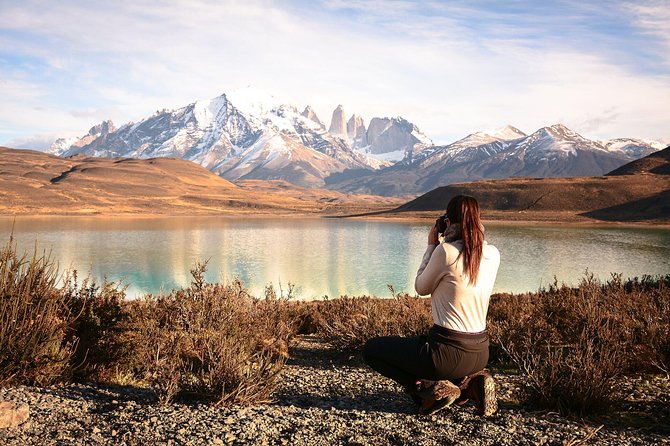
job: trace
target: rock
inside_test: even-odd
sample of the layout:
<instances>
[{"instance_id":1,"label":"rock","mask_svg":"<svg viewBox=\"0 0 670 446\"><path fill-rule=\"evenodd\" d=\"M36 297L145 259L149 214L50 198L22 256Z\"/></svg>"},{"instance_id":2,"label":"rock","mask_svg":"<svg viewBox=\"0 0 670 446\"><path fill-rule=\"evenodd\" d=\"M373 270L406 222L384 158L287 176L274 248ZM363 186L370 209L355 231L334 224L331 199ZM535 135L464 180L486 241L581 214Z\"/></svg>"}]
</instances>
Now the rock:
<instances>
[{"instance_id":1,"label":"rock","mask_svg":"<svg viewBox=\"0 0 670 446\"><path fill-rule=\"evenodd\" d=\"M29 405L25 403L7 402L0 402L0 428L15 427L26 421L29 417Z\"/></svg>"},{"instance_id":2,"label":"rock","mask_svg":"<svg viewBox=\"0 0 670 446\"><path fill-rule=\"evenodd\" d=\"M395 118L373 118L370 122L367 132L367 142L370 146L370 153L378 154L401 151L410 154L422 147L432 143L415 125L400 117Z\"/></svg>"},{"instance_id":3,"label":"rock","mask_svg":"<svg viewBox=\"0 0 670 446\"><path fill-rule=\"evenodd\" d=\"M338 105L336 109L333 112L330 126L328 131L331 135L341 137L347 139L347 124L343 107L342 105Z\"/></svg>"},{"instance_id":4,"label":"rock","mask_svg":"<svg viewBox=\"0 0 670 446\"><path fill-rule=\"evenodd\" d=\"M347 133L352 146L357 147L363 147L367 146L367 138L366 129L364 121L362 117L357 115L352 115L347 124Z\"/></svg>"},{"instance_id":5,"label":"rock","mask_svg":"<svg viewBox=\"0 0 670 446\"><path fill-rule=\"evenodd\" d=\"M386 129L390 127L391 123L391 118L382 118L374 117L370 122L367 131L367 140L369 144L375 144L377 139Z\"/></svg>"}]
</instances>

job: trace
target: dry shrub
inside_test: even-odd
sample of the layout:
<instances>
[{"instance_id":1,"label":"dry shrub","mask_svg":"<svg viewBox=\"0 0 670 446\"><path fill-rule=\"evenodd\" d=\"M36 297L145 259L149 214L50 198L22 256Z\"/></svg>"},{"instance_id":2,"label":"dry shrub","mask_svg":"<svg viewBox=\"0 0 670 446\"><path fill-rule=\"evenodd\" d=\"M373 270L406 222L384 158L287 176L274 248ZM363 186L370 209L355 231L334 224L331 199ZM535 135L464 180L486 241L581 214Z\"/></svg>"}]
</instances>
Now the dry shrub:
<instances>
[{"instance_id":1,"label":"dry shrub","mask_svg":"<svg viewBox=\"0 0 670 446\"><path fill-rule=\"evenodd\" d=\"M125 288L116 283L104 280L100 286L88 276L79 285L76 270L66 276L62 290L70 307L72 312L80 316L73 322L72 328L73 334L79 341L75 352L72 358L73 373L75 378L81 380L108 381L114 381L114 374L113 367L117 366L120 361L125 360L124 331L128 328L124 325L128 317L127 312L124 308Z\"/></svg>"},{"instance_id":2,"label":"dry shrub","mask_svg":"<svg viewBox=\"0 0 670 446\"><path fill-rule=\"evenodd\" d=\"M489 328L493 344L501 348L528 378L527 389L531 402L563 412L585 413L603 408L614 393L613 380L625 372L648 367L651 356L664 365L667 360L668 322L667 310L661 317L658 313L668 306L668 294L667 279L623 282L616 275L604 285L588 273L576 289L555 284L538 292L519 295L496 295L491 300Z\"/></svg>"},{"instance_id":3,"label":"dry shrub","mask_svg":"<svg viewBox=\"0 0 670 446\"><path fill-rule=\"evenodd\" d=\"M70 370L70 361L76 346L76 338L71 336L70 329L77 315L72 312L67 298L56 286L59 276L57 267L48 255L39 256L36 248L31 258L25 254L19 256L11 239L0 252L0 385L10 384L49 385L67 378Z\"/></svg>"},{"instance_id":4,"label":"dry shrub","mask_svg":"<svg viewBox=\"0 0 670 446\"><path fill-rule=\"evenodd\" d=\"M670 376L670 274L664 277L644 276L640 279L636 278L622 284L619 279L617 286L628 298L629 307L627 312L632 334L631 339L632 343L631 348L633 355L629 371L648 371L659 370Z\"/></svg>"},{"instance_id":5,"label":"dry shrub","mask_svg":"<svg viewBox=\"0 0 670 446\"><path fill-rule=\"evenodd\" d=\"M284 299L277 297L272 289L267 289L265 299L251 298L238 280L228 284L210 284L203 279L207 263L198 263L191 272L193 279L190 287L162 296L147 296L145 300L133 304L133 330L130 341L137 346L134 356L134 367L152 386L160 402L169 403L178 391L188 392L213 400L220 404L245 404L267 400L275 386L277 375L288 356L288 344L295 333L296 324L288 318Z\"/></svg>"},{"instance_id":6,"label":"dry shrub","mask_svg":"<svg viewBox=\"0 0 670 446\"><path fill-rule=\"evenodd\" d=\"M369 338L380 336L414 336L425 335L432 324L429 299L393 293L393 298L388 299L365 296L359 297L352 297L344 296L336 299L314 302L315 309L310 316L313 320L316 327L317 335L327 341L336 348L347 350L359 350Z\"/></svg>"}]
</instances>

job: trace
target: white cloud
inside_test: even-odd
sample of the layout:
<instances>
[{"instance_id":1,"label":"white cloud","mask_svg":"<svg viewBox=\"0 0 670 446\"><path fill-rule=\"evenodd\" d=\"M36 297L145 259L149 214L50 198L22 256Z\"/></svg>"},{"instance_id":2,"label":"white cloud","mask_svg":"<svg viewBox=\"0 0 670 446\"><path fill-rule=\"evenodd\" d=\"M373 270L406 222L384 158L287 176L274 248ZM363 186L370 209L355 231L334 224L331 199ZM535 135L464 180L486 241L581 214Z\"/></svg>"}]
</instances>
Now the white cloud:
<instances>
[{"instance_id":1,"label":"white cloud","mask_svg":"<svg viewBox=\"0 0 670 446\"><path fill-rule=\"evenodd\" d=\"M70 135L50 133L51 134L45 134L33 135L28 137L12 139L3 144L10 148L20 149L26 149L42 151L46 151L58 137L77 136L75 135Z\"/></svg>"},{"instance_id":2,"label":"white cloud","mask_svg":"<svg viewBox=\"0 0 670 446\"><path fill-rule=\"evenodd\" d=\"M625 8L633 14L635 24L642 29L642 32L646 33L658 39L659 52L656 53L666 66L670 66L670 3L666 0L655 0L655 1L639 3L627 3Z\"/></svg>"},{"instance_id":3,"label":"white cloud","mask_svg":"<svg viewBox=\"0 0 670 446\"><path fill-rule=\"evenodd\" d=\"M383 115L404 115L437 142L449 142L471 132L510 123L528 131L560 120L593 137L632 136L650 138L668 138L670 115L663 104L670 103L670 73L638 73L596 50L575 49L579 36L566 35L565 40L530 41L506 22L481 32L456 18L479 12L467 4L435 4L420 12L416 2L328 1L321 10L287 6L286 2L252 1L93 2L38 2L28 0L3 7L0 43L5 48L13 48L18 57L44 64L44 68L11 67L0 76L11 88L0 87L0 138L6 140L31 133L82 132L103 119L113 118L117 125L152 114L156 109L177 107L250 84L286 98L296 106L313 105L321 119L328 122L335 106L341 102L348 113L358 113L367 118ZM668 45L667 6L658 2L634 9L637 25ZM483 11L480 18L495 22L498 13ZM544 17L537 27L550 23L552 17Z\"/></svg>"}]
</instances>

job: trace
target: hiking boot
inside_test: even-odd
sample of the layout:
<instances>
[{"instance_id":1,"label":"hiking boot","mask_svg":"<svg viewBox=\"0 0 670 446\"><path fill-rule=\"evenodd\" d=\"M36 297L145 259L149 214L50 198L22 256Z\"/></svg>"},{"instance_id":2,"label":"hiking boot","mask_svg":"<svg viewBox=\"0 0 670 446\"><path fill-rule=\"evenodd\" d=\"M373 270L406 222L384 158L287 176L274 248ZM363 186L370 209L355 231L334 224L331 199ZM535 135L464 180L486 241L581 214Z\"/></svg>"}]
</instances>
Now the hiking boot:
<instances>
[{"instance_id":1,"label":"hiking boot","mask_svg":"<svg viewBox=\"0 0 670 446\"><path fill-rule=\"evenodd\" d=\"M486 369L467 376L461 383L459 387L462 394L461 398L456 401L457 404L465 404L468 400L472 400L475 404L478 414L484 416L492 416L497 410L497 400L495 390L495 384L492 374Z\"/></svg>"},{"instance_id":2,"label":"hiking boot","mask_svg":"<svg viewBox=\"0 0 670 446\"><path fill-rule=\"evenodd\" d=\"M418 406L420 406L423 400L419 393L420 392L425 391L425 389L422 389L422 381L417 380L414 384L404 388L405 391L414 403Z\"/></svg>"},{"instance_id":3,"label":"hiking boot","mask_svg":"<svg viewBox=\"0 0 670 446\"><path fill-rule=\"evenodd\" d=\"M434 413L441 409L448 407L460 397L461 393L459 388L451 382L447 380L435 381L422 380L420 388L417 394L422 400L419 409L419 413L425 415Z\"/></svg>"}]
</instances>

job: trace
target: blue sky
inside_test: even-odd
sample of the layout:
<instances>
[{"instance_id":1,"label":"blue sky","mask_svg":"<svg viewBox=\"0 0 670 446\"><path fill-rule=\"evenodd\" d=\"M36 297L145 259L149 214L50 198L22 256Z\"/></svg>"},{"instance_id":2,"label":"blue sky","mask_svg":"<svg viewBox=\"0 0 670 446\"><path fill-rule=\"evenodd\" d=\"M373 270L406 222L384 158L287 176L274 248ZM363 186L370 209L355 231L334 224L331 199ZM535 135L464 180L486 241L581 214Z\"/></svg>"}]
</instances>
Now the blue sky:
<instances>
[{"instance_id":1,"label":"blue sky","mask_svg":"<svg viewBox=\"0 0 670 446\"><path fill-rule=\"evenodd\" d=\"M636 137L670 142L670 17L670 1L382 1L378 0L274 1L265 0L223 1L183 0L157 2L145 0L107 2L66 0L57 2L0 0L0 145L43 149L57 136L81 135L102 119L112 119L117 125L150 115L158 109L178 107L251 84L301 108L310 103L323 121L329 122L333 108L342 103L347 114L356 113L366 118L400 115L413 122L437 143L447 143L473 132L512 124L527 132L559 121L590 138Z\"/></svg>"}]
</instances>

